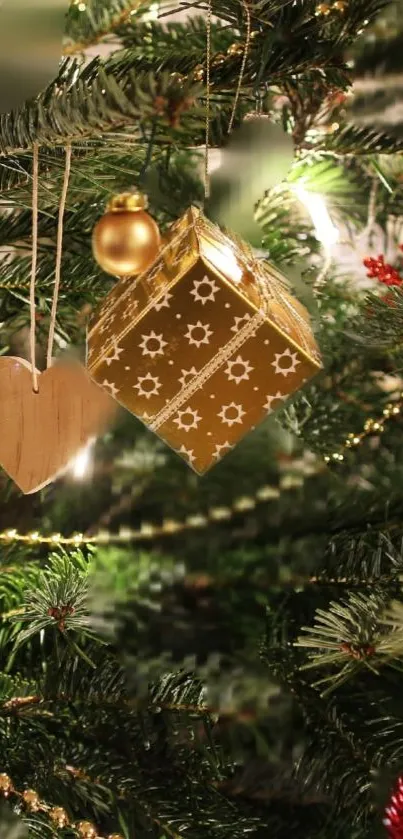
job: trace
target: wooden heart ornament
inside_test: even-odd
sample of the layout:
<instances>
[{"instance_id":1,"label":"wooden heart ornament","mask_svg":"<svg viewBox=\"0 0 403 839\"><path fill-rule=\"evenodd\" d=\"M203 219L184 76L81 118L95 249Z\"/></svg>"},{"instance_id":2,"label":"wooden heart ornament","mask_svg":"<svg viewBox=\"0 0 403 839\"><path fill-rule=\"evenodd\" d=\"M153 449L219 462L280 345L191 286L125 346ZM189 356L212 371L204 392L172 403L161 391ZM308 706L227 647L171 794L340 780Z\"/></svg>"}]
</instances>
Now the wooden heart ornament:
<instances>
[{"instance_id":1,"label":"wooden heart ornament","mask_svg":"<svg viewBox=\"0 0 403 839\"><path fill-rule=\"evenodd\" d=\"M0 360L0 464L25 495L37 491L55 479L67 466L80 449L92 438L102 433L111 422L116 411L116 402L102 389L92 382L83 367L76 363L55 365L38 376L39 393L33 391L31 366L22 359L3 356Z\"/></svg>"}]
</instances>

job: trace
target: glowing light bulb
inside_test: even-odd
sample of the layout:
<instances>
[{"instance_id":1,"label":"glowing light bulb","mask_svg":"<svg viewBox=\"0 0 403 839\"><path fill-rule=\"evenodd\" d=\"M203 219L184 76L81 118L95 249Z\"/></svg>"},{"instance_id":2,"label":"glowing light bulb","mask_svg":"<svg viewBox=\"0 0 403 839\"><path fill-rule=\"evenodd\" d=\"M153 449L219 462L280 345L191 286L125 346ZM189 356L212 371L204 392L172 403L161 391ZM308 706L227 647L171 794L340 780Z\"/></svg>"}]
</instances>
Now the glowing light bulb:
<instances>
[{"instance_id":1,"label":"glowing light bulb","mask_svg":"<svg viewBox=\"0 0 403 839\"><path fill-rule=\"evenodd\" d=\"M294 190L298 198L304 205L310 214L315 230L316 237L327 250L338 242L340 236L338 228L334 225L328 211L323 197L316 193L310 192L300 185L296 185Z\"/></svg>"},{"instance_id":2,"label":"glowing light bulb","mask_svg":"<svg viewBox=\"0 0 403 839\"><path fill-rule=\"evenodd\" d=\"M91 440L84 448L80 450L76 456L72 460L69 465L69 471L73 478L77 480L83 480L86 476L89 473L92 461L92 448L95 441Z\"/></svg>"}]
</instances>

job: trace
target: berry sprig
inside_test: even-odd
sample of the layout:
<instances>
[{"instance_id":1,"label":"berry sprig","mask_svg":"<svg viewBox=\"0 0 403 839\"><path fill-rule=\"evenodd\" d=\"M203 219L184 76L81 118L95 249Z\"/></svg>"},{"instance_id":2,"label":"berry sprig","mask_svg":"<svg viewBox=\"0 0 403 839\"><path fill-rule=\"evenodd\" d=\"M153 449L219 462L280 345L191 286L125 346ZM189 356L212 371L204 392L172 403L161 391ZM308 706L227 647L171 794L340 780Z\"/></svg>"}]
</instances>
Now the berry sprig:
<instances>
[{"instance_id":1,"label":"berry sprig","mask_svg":"<svg viewBox=\"0 0 403 839\"><path fill-rule=\"evenodd\" d=\"M383 822L387 829L388 839L403 839L403 777L401 776L398 780L397 785L394 791L389 804L385 812L385 817Z\"/></svg>"},{"instance_id":2,"label":"berry sprig","mask_svg":"<svg viewBox=\"0 0 403 839\"><path fill-rule=\"evenodd\" d=\"M368 270L367 276L371 278L376 278L380 282L388 286L401 286L403 283L403 279L396 268L385 262L385 258L382 254L377 257L368 257L363 260L363 264Z\"/></svg>"}]
</instances>

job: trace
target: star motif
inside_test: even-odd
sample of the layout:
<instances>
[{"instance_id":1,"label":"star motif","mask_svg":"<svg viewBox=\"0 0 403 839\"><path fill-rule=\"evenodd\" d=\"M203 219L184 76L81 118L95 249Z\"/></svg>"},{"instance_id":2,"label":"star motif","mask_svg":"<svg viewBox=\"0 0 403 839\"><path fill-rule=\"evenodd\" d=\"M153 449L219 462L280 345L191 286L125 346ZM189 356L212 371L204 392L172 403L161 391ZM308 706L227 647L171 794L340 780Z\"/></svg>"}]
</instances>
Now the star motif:
<instances>
[{"instance_id":1,"label":"star motif","mask_svg":"<svg viewBox=\"0 0 403 839\"><path fill-rule=\"evenodd\" d=\"M171 299L173 295L169 292L166 292L166 293L154 306L155 311L159 312L162 308L169 308L170 306L169 300Z\"/></svg>"},{"instance_id":2,"label":"star motif","mask_svg":"<svg viewBox=\"0 0 403 839\"><path fill-rule=\"evenodd\" d=\"M225 423L230 427L235 424L242 424L242 419L246 412L243 410L243 406L234 402L227 405L223 405L221 411L218 415L223 423Z\"/></svg>"},{"instance_id":3,"label":"star motif","mask_svg":"<svg viewBox=\"0 0 403 839\"><path fill-rule=\"evenodd\" d=\"M290 348L288 348L282 353L275 353L275 360L271 364L274 368L276 374L280 374L286 377L290 374L295 372L297 366L301 363L296 352L294 353L291 352ZM285 364L280 364L281 360L285 362Z\"/></svg>"},{"instance_id":4,"label":"star motif","mask_svg":"<svg viewBox=\"0 0 403 839\"><path fill-rule=\"evenodd\" d=\"M178 425L178 428L187 432L192 429L197 429L198 425L202 418L198 413L198 411L193 410L189 405L186 409L178 411L178 415L174 421L174 423Z\"/></svg>"},{"instance_id":5,"label":"star motif","mask_svg":"<svg viewBox=\"0 0 403 839\"><path fill-rule=\"evenodd\" d=\"M224 453L232 448L231 444L227 441L222 444L216 444L215 450L213 454L213 458L218 461L219 460L223 457L222 451Z\"/></svg>"},{"instance_id":6,"label":"star motif","mask_svg":"<svg viewBox=\"0 0 403 839\"><path fill-rule=\"evenodd\" d=\"M245 313L243 316L239 317L240 316L235 316L234 320L234 324L231 328L231 331L237 333L240 329L242 327L251 319L251 317L249 313Z\"/></svg>"},{"instance_id":7,"label":"star motif","mask_svg":"<svg viewBox=\"0 0 403 839\"><path fill-rule=\"evenodd\" d=\"M190 345L194 345L198 348L203 344L209 344L209 338L213 333L210 329L210 324L203 324L200 320L195 324L187 324L188 330L185 336L188 340Z\"/></svg>"},{"instance_id":8,"label":"star motif","mask_svg":"<svg viewBox=\"0 0 403 839\"><path fill-rule=\"evenodd\" d=\"M268 413L272 412L277 407L272 404L277 401L285 401L287 397L278 390L274 395L268 395L267 400L264 406Z\"/></svg>"},{"instance_id":9,"label":"star motif","mask_svg":"<svg viewBox=\"0 0 403 839\"><path fill-rule=\"evenodd\" d=\"M117 343L114 344L113 354L108 356L104 359L108 367L115 361L119 361L120 357L120 355L124 352L124 348L118 347Z\"/></svg>"},{"instance_id":10,"label":"star motif","mask_svg":"<svg viewBox=\"0 0 403 839\"><path fill-rule=\"evenodd\" d=\"M249 361L245 360L239 354L236 359L228 361L227 367L225 372L228 377L229 381L234 381L238 385L241 381L245 380L249 380L249 373L254 369L249 363Z\"/></svg>"},{"instance_id":11,"label":"star motif","mask_svg":"<svg viewBox=\"0 0 403 839\"><path fill-rule=\"evenodd\" d=\"M191 464L197 459L194 455L194 450L186 449L184 445L182 445L180 449L178 451L179 454L186 458L188 463Z\"/></svg>"},{"instance_id":12,"label":"star motif","mask_svg":"<svg viewBox=\"0 0 403 839\"><path fill-rule=\"evenodd\" d=\"M192 379L198 372L194 366L188 370L182 368L181 371L182 375L178 380L179 382L182 386L183 387L189 383Z\"/></svg>"},{"instance_id":13,"label":"star motif","mask_svg":"<svg viewBox=\"0 0 403 839\"><path fill-rule=\"evenodd\" d=\"M204 306L208 301L215 302L215 294L220 290L219 287L214 280L205 275L201 280L195 280L193 284L193 290L190 292L193 297L195 302L199 302Z\"/></svg>"},{"instance_id":14,"label":"star motif","mask_svg":"<svg viewBox=\"0 0 403 839\"><path fill-rule=\"evenodd\" d=\"M163 336L162 333L158 335L152 330L148 335L142 335L142 342L138 345L143 350L142 354L153 358L158 355L164 355L164 351L163 349L167 344L167 342L163 340Z\"/></svg>"},{"instance_id":15,"label":"star motif","mask_svg":"<svg viewBox=\"0 0 403 839\"><path fill-rule=\"evenodd\" d=\"M119 392L119 388L117 388L113 382L109 382L107 379L103 379L102 386L109 390L110 394L111 393L112 397L116 398L116 397Z\"/></svg>"},{"instance_id":16,"label":"star motif","mask_svg":"<svg viewBox=\"0 0 403 839\"><path fill-rule=\"evenodd\" d=\"M145 376L141 376L137 378L137 384L132 386L138 390L138 396L148 399L152 396L157 395L159 390L162 386L159 380L159 376L153 376L149 371Z\"/></svg>"}]
</instances>

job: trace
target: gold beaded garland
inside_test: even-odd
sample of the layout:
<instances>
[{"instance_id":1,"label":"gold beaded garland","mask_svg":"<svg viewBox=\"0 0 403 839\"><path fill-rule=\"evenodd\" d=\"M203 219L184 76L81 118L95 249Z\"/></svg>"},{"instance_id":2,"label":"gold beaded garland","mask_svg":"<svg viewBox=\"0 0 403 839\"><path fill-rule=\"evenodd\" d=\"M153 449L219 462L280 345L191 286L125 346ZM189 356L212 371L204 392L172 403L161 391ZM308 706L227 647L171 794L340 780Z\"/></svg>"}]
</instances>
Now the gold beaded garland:
<instances>
[{"instance_id":1,"label":"gold beaded garland","mask_svg":"<svg viewBox=\"0 0 403 839\"><path fill-rule=\"evenodd\" d=\"M97 839L97 830L94 824L89 821L84 820L79 822L76 826L77 831L82 839Z\"/></svg>"},{"instance_id":2,"label":"gold beaded garland","mask_svg":"<svg viewBox=\"0 0 403 839\"><path fill-rule=\"evenodd\" d=\"M32 789L28 789L23 792L22 795L23 800L26 805L32 812L36 812L40 809L41 805L40 798L37 792Z\"/></svg>"},{"instance_id":3,"label":"gold beaded garland","mask_svg":"<svg viewBox=\"0 0 403 839\"><path fill-rule=\"evenodd\" d=\"M69 825L69 818L67 813L62 806L55 806L50 809L49 813L49 817L56 826L61 829Z\"/></svg>"},{"instance_id":4,"label":"gold beaded garland","mask_svg":"<svg viewBox=\"0 0 403 839\"><path fill-rule=\"evenodd\" d=\"M228 48L227 53L229 56L233 56L242 55L244 51L244 47L242 44L238 43L234 43Z\"/></svg>"},{"instance_id":5,"label":"gold beaded garland","mask_svg":"<svg viewBox=\"0 0 403 839\"><path fill-rule=\"evenodd\" d=\"M180 73L178 72L172 72L170 75L171 80L179 84L183 84L184 81L186 77Z\"/></svg>"},{"instance_id":6,"label":"gold beaded garland","mask_svg":"<svg viewBox=\"0 0 403 839\"><path fill-rule=\"evenodd\" d=\"M33 789L27 789L22 792L16 789L9 775L5 773L0 773L0 794L6 797L11 793L23 802L31 812L36 812L40 811L47 815L55 828L63 829L70 826L73 831L80 836L81 839L103 839L98 834L98 830L94 824L88 820L84 820L71 824L69 817L65 809L60 806L50 806L45 802L41 800L38 793ZM108 839L125 839L122 835L118 833L109 834Z\"/></svg>"},{"instance_id":7,"label":"gold beaded garland","mask_svg":"<svg viewBox=\"0 0 403 839\"><path fill-rule=\"evenodd\" d=\"M196 81L203 81L204 79L205 71L203 65L196 65L196 66L193 71L193 79Z\"/></svg>"},{"instance_id":8,"label":"gold beaded garland","mask_svg":"<svg viewBox=\"0 0 403 839\"><path fill-rule=\"evenodd\" d=\"M10 777L5 773L0 773L0 793L6 797L13 791L13 785Z\"/></svg>"},{"instance_id":9,"label":"gold beaded garland","mask_svg":"<svg viewBox=\"0 0 403 839\"><path fill-rule=\"evenodd\" d=\"M326 16L330 14L331 10L331 8L329 4L325 3L319 3L315 10L315 15L318 16L322 16L320 15Z\"/></svg>"}]
</instances>

